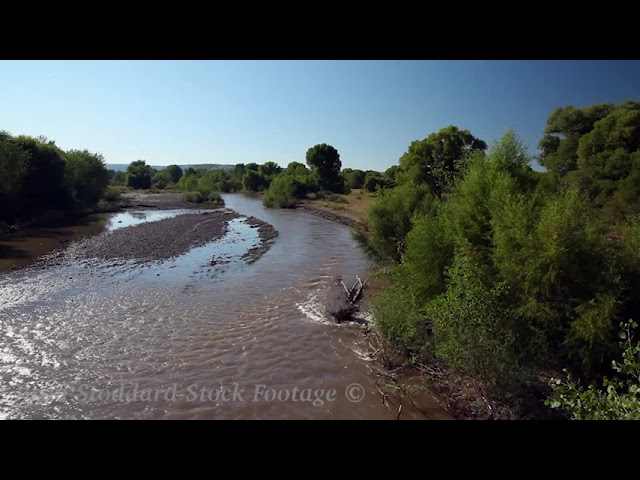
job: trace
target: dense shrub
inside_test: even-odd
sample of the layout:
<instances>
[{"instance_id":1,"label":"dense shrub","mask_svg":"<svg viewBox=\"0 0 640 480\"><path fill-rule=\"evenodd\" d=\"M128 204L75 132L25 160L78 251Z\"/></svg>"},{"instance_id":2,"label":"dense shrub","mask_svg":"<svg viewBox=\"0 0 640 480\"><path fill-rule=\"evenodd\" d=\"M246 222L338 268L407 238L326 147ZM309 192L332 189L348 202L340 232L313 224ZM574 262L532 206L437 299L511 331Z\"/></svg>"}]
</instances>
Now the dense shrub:
<instances>
[{"instance_id":1,"label":"dense shrub","mask_svg":"<svg viewBox=\"0 0 640 480\"><path fill-rule=\"evenodd\" d=\"M300 188L299 183L292 175L281 175L276 177L275 177L268 189L265 191L263 201L264 205L268 207L293 208L297 205L298 201L297 194Z\"/></svg>"}]
</instances>

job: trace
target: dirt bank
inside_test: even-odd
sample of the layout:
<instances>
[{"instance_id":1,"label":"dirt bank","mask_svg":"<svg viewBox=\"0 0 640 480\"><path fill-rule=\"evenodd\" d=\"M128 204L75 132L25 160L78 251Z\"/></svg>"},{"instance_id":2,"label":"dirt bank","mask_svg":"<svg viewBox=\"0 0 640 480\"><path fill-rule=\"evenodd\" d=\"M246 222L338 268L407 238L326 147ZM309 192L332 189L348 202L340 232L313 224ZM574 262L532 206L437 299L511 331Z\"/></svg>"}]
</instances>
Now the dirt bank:
<instances>
[{"instance_id":1,"label":"dirt bank","mask_svg":"<svg viewBox=\"0 0 640 480\"><path fill-rule=\"evenodd\" d=\"M154 193L132 192L128 192L122 196L129 204L128 208L138 210L145 210L156 209L161 210L184 209L197 209L218 208L208 202L199 203L187 202L182 198L182 194L177 192Z\"/></svg>"},{"instance_id":2,"label":"dirt bank","mask_svg":"<svg viewBox=\"0 0 640 480\"><path fill-rule=\"evenodd\" d=\"M126 195L132 209L139 210L206 209L211 207L211 211L183 214L178 216L117 229L104 234L82 238L72 243L65 249L59 249L41 259L38 264L43 266L54 265L64 260L80 261L90 259L111 260L134 260L144 262L165 260L185 253L190 250L220 238L228 232L228 221L241 217L238 213L232 210L212 207L205 203L197 204L183 201L180 193L151 194L134 192ZM273 226L255 217L248 217L245 222L258 230L259 243L251 248L242 258L248 263L253 263L269 249L278 233Z\"/></svg>"},{"instance_id":3,"label":"dirt bank","mask_svg":"<svg viewBox=\"0 0 640 480\"><path fill-rule=\"evenodd\" d=\"M363 223L350 217L338 214L331 210L321 207L317 207L305 204L300 204L295 207L299 210L333 221L346 225L350 227L359 227L366 228L366 225Z\"/></svg>"}]
</instances>

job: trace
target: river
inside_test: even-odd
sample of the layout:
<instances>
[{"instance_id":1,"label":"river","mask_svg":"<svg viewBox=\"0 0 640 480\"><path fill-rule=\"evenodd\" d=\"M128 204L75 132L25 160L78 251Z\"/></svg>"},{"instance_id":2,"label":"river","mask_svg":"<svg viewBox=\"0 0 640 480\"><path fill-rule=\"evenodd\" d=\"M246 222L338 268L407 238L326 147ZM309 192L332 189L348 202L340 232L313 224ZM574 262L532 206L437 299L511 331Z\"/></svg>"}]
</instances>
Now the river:
<instances>
[{"instance_id":1,"label":"river","mask_svg":"<svg viewBox=\"0 0 640 480\"><path fill-rule=\"evenodd\" d=\"M256 263L248 264L238 259L255 240L255 231L235 222L225 238L191 251L175 259L147 266L102 264L81 265L68 262L49 268L30 267L0 274L0 418L175 419L395 419L397 403L403 403L402 419L445 419L450 417L428 393L415 397L414 404L398 399L387 408L381 400L379 377L370 372L380 367L368 357L369 345L360 325L330 323L325 311L341 294L334 280L339 274L349 284L357 273L362 276L371 268L345 226L295 210L265 209L259 199L237 194L223 195L227 207L270 223L280 232L272 247ZM155 219L150 213L112 215L108 220L96 220L95 232ZM206 263L214 252L224 253L231 261L210 266Z\"/></svg>"}]
</instances>

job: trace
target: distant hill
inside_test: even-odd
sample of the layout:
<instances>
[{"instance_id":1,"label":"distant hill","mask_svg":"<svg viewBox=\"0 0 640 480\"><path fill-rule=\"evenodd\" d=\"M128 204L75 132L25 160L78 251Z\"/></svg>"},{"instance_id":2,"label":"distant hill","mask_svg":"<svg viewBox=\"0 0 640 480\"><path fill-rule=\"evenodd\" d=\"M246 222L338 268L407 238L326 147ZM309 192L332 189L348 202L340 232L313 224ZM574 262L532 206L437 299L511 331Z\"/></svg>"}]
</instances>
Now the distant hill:
<instances>
[{"instance_id":1,"label":"distant hill","mask_svg":"<svg viewBox=\"0 0 640 480\"><path fill-rule=\"evenodd\" d=\"M196 169L201 168L209 170L221 169L224 170L230 170L234 168L234 165L222 164L188 164L186 165L178 165L184 170L190 167ZM107 169L118 171L126 171L129 164L123 164L107 163L106 165ZM167 166L149 165L153 168L157 170L162 170Z\"/></svg>"}]
</instances>

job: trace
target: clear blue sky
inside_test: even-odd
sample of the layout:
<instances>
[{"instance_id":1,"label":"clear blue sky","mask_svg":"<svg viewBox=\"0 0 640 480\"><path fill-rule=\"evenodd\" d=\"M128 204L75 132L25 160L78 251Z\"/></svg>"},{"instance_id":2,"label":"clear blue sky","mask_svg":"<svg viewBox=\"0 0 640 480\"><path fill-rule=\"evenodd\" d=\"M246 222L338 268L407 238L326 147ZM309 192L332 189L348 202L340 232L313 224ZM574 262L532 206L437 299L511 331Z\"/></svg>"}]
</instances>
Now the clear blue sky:
<instances>
[{"instance_id":1,"label":"clear blue sky","mask_svg":"<svg viewBox=\"0 0 640 480\"><path fill-rule=\"evenodd\" d=\"M0 61L0 129L15 134L46 135L64 149L84 148L104 154L108 163L127 163L141 158L154 165L197 163L238 163L275 161L284 166L292 160L304 162L306 149L318 143L330 143L340 151L343 167L382 170L396 163L412 141L453 123L490 143L512 126L535 154L547 117L555 107L566 105L584 106L594 103L640 99L640 62L636 61Z\"/></svg>"}]
</instances>

